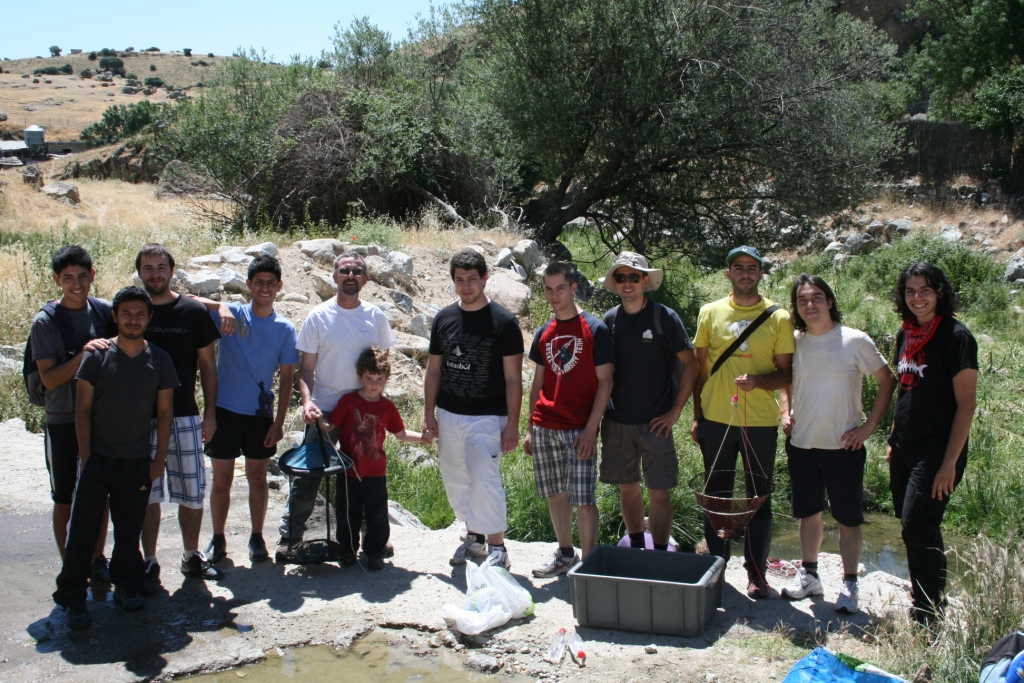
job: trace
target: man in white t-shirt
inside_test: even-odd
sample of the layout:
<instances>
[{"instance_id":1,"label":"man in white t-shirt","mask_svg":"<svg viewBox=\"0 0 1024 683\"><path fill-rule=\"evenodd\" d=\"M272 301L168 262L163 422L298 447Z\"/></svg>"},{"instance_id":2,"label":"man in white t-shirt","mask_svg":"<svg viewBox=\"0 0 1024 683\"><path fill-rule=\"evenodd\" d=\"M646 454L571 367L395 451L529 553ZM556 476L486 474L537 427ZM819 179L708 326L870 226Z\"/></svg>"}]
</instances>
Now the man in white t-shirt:
<instances>
[{"instance_id":1,"label":"man in white t-shirt","mask_svg":"<svg viewBox=\"0 0 1024 683\"><path fill-rule=\"evenodd\" d=\"M362 256L355 252L346 252L335 259L333 278L338 287L337 296L317 306L301 325L296 346L301 353L299 385L307 442L315 437L315 425L320 418L331 413L341 396L356 390L361 386L356 369L356 361L362 352L371 347L388 350L397 340L384 313L376 306L360 301L359 292L368 280L367 266ZM281 536L276 555L278 561L287 561L306 529L306 522L312 512L320 482L316 476L293 479L280 527ZM337 441L336 429L327 433L333 442Z\"/></svg>"},{"instance_id":2,"label":"man in white t-shirt","mask_svg":"<svg viewBox=\"0 0 1024 683\"><path fill-rule=\"evenodd\" d=\"M791 290L792 321L796 330L792 385L788 392L790 411L783 400L783 428L788 437L786 445L792 488L793 516L799 519L802 563L792 581L781 591L783 596L794 600L823 593L816 566L823 535L824 494L827 489L831 512L839 527L839 541L845 576L834 609L851 614L858 611L858 566L862 544L863 502L863 477L866 451L863 445L877 427L888 408L897 379L867 333L841 325L841 315L831 288L819 277L801 273L796 279ZM871 374L878 380L879 388L868 417L861 423L863 412L861 397L863 376Z\"/></svg>"}]
</instances>

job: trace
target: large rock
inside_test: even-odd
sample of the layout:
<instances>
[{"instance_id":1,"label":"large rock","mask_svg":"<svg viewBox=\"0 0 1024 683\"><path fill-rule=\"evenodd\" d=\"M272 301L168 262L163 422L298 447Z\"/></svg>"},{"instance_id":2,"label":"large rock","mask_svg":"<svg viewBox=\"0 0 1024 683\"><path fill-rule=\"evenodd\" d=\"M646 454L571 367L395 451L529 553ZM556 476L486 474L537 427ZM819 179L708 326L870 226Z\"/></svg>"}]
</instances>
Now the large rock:
<instances>
[{"instance_id":1,"label":"large rock","mask_svg":"<svg viewBox=\"0 0 1024 683\"><path fill-rule=\"evenodd\" d=\"M545 263L544 257L538 244L532 240L521 240L512 247L512 251L513 259L525 269L529 273Z\"/></svg>"},{"instance_id":2,"label":"large rock","mask_svg":"<svg viewBox=\"0 0 1024 683\"><path fill-rule=\"evenodd\" d=\"M838 253L842 251L844 246L842 242L838 241L831 241L824 249L824 253Z\"/></svg>"},{"instance_id":3,"label":"large rock","mask_svg":"<svg viewBox=\"0 0 1024 683\"><path fill-rule=\"evenodd\" d=\"M387 254L387 259L392 265L395 272L402 275L406 279L411 281L414 271L413 257L402 252L397 251L393 251Z\"/></svg>"},{"instance_id":4,"label":"large rock","mask_svg":"<svg viewBox=\"0 0 1024 683\"><path fill-rule=\"evenodd\" d=\"M1020 255L1024 250L1022 248L1008 263L1004 275L1005 279L1010 282L1013 282L1024 277L1024 256Z\"/></svg>"},{"instance_id":5,"label":"large rock","mask_svg":"<svg viewBox=\"0 0 1024 683\"><path fill-rule=\"evenodd\" d=\"M499 302L515 315L522 315L526 310L528 301L531 297L530 288L524 284L517 282L503 272L494 272L488 278L485 290L487 296Z\"/></svg>"},{"instance_id":6,"label":"large rock","mask_svg":"<svg viewBox=\"0 0 1024 683\"><path fill-rule=\"evenodd\" d=\"M877 220L873 220L866 226L865 231L870 235L876 239L881 239L885 233L885 224L881 221Z\"/></svg>"},{"instance_id":7,"label":"large rock","mask_svg":"<svg viewBox=\"0 0 1024 683\"><path fill-rule=\"evenodd\" d=\"M400 309L394 304L390 302L376 302L375 305L382 311L392 327L395 327L402 317Z\"/></svg>"},{"instance_id":8,"label":"large rock","mask_svg":"<svg viewBox=\"0 0 1024 683\"><path fill-rule=\"evenodd\" d=\"M49 185L43 186L41 192L60 202L72 205L77 205L81 200L77 186L73 184L61 181Z\"/></svg>"},{"instance_id":9,"label":"large rock","mask_svg":"<svg viewBox=\"0 0 1024 683\"><path fill-rule=\"evenodd\" d=\"M393 266L385 257L371 255L365 258L369 278L384 287L389 288L395 288L397 285Z\"/></svg>"},{"instance_id":10,"label":"large rock","mask_svg":"<svg viewBox=\"0 0 1024 683\"><path fill-rule=\"evenodd\" d=\"M418 313L411 318L409 328L411 334L429 340L433 320L433 316L428 316L422 313Z\"/></svg>"},{"instance_id":11,"label":"large rock","mask_svg":"<svg viewBox=\"0 0 1024 683\"><path fill-rule=\"evenodd\" d=\"M216 271L216 275L219 277L221 286L225 292L233 294L248 294L249 290L246 284L246 278L241 274L229 268L223 266Z\"/></svg>"},{"instance_id":12,"label":"large rock","mask_svg":"<svg viewBox=\"0 0 1024 683\"><path fill-rule=\"evenodd\" d=\"M944 225L937 235L937 238L950 242L958 242L962 240L963 234L955 225Z\"/></svg>"},{"instance_id":13,"label":"large rock","mask_svg":"<svg viewBox=\"0 0 1024 683\"><path fill-rule=\"evenodd\" d=\"M43 184L43 174L37 166L33 165L28 165L21 172L24 183L35 185L41 187Z\"/></svg>"},{"instance_id":14,"label":"large rock","mask_svg":"<svg viewBox=\"0 0 1024 683\"><path fill-rule=\"evenodd\" d=\"M886 238L891 242L893 239L905 237L913 230L914 224L911 219L905 217L903 218L891 221L885 226L884 233Z\"/></svg>"},{"instance_id":15,"label":"large rock","mask_svg":"<svg viewBox=\"0 0 1024 683\"><path fill-rule=\"evenodd\" d=\"M305 255L316 261L333 266L334 259L339 255L346 251L346 245L337 239L325 238L319 239L296 241L293 246Z\"/></svg>"},{"instance_id":16,"label":"large rock","mask_svg":"<svg viewBox=\"0 0 1024 683\"><path fill-rule=\"evenodd\" d=\"M246 249L244 253L253 257L265 256L276 257L279 253L278 247L272 242L266 242L252 246Z\"/></svg>"},{"instance_id":17,"label":"large rock","mask_svg":"<svg viewBox=\"0 0 1024 683\"><path fill-rule=\"evenodd\" d=\"M393 289L388 289L387 292L394 302L401 310L407 314L411 314L413 309L413 298L399 290Z\"/></svg>"},{"instance_id":18,"label":"large rock","mask_svg":"<svg viewBox=\"0 0 1024 683\"><path fill-rule=\"evenodd\" d=\"M242 265L247 266L253 260L251 256L247 255L241 247L233 246L227 247L218 247L216 251L220 255L223 262L234 265Z\"/></svg>"},{"instance_id":19,"label":"large rock","mask_svg":"<svg viewBox=\"0 0 1024 683\"><path fill-rule=\"evenodd\" d=\"M877 247L878 242L867 233L855 232L848 236L843 245L845 252L852 254L866 254L871 252Z\"/></svg>"},{"instance_id":20,"label":"large rock","mask_svg":"<svg viewBox=\"0 0 1024 683\"><path fill-rule=\"evenodd\" d=\"M316 293L322 300L326 300L337 295L338 288L331 275L315 274Z\"/></svg>"},{"instance_id":21,"label":"large rock","mask_svg":"<svg viewBox=\"0 0 1024 683\"><path fill-rule=\"evenodd\" d=\"M429 341L417 338L409 341L400 341L392 347L393 350L417 361L424 366L429 355Z\"/></svg>"},{"instance_id":22,"label":"large rock","mask_svg":"<svg viewBox=\"0 0 1024 683\"><path fill-rule=\"evenodd\" d=\"M425 525L412 513L393 500L388 500L388 511L389 521L391 525L418 529L423 531L427 531L430 529ZM423 454L429 459L429 455L420 449L411 449Z\"/></svg>"},{"instance_id":23,"label":"large rock","mask_svg":"<svg viewBox=\"0 0 1024 683\"><path fill-rule=\"evenodd\" d=\"M160 173L155 195L161 198L170 198L179 196L192 197L204 197L219 190L216 184L208 178L195 171L187 164L179 160L169 161Z\"/></svg>"},{"instance_id":24,"label":"large rock","mask_svg":"<svg viewBox=\"0 0 1024 683\"><path fill-rule=\"evenodd\" d=\"M189 273L184 281L184 286L189 293L197 296L208 297L214 294L218 293L221 282L220 276L212 271L208 270L202 270L196 273Z\"/></svg>"},{"instance_id":25,"label":"large rock","mask_svg":"<svg viewBox=\"0 0 1024 683\"><path fill-rule=\"evenodd\" d=\"M511 268L513 256L511 248L504 248L500 251L495 264L496 266L502 268Z\"/></svg>"},{"instance_id":26,"label":"large rock","mask_svg":"<svg viewBox=\"0 0 1024 683\"><path fill-rule=\"evenodd\" d=\"M190 269L200 269L204 268L219 267L223 260L220 254L209 254L192 258L187 263L187 267Z\"/></svg>"}]
</instances>

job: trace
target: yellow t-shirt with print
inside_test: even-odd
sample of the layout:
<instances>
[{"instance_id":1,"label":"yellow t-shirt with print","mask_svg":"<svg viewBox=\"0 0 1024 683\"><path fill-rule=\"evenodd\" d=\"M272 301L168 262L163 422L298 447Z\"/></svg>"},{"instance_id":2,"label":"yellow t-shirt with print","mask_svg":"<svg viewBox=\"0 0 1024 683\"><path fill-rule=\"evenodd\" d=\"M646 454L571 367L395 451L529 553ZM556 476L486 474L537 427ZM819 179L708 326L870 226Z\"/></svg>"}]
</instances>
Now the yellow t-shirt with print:
<instances>
[{"instance_id":1,"label":"yellow t-shirt with print","mask_svg":"<svg viewBox=\"0 0 1024 683\"><path fill-rule=\"evenodd\" d=\"M770 374L776 370L775 355L794 353L794 332L789 313L781 307L771 317L760 325L705 384L701 394L702 411L705 418L716 422L750 426L778 426L780 413L775 391L761 389L745 392L736 387L735 378L744 374ZM710 372L718 358L755 319L774 302L764 297L754 306L738 306L728 297L705 305L700 310L694 342L695 348L708 348L706 372ZM732 396L739 393L738 416L733 420Z\"/></svg>"}]
</instances>

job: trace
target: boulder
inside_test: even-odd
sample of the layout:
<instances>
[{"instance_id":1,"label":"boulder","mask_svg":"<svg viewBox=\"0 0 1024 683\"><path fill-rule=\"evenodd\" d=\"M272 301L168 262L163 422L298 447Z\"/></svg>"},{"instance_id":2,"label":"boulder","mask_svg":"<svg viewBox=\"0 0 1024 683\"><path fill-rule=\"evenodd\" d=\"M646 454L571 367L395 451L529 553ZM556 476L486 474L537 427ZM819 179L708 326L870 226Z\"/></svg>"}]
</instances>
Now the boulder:
<instances>
[{"instance_id":1,"label":"boulder","mask_svg":"<svg viewBox=\"0 0 1024 683\"><path fill-rule=\"evenodd\" d=\"M126 85L127 86L123 86L121 90L123 94L132 95L136 94L139 90L135 87Z\"/></svg>"},{"instance_id":2,"label":"boulder","mask_svg":"<svg viewBox=\"0 0 1024 683\"><path fill-rule=\"evenodd\" d=\"M390 302L376 302L375 305L384 313L392 327L395 327L402 317L400 309L394 304Z\"/></svg>"},{"instance_id":3,"label":"boulder","mask_svg":"<svg viewBox=\"0 0 1024 683\"><path fill-rule=\"evenodd\" d=\"M397 502L390 500L388 502L388 515L390 524L397 526L419 529L423 531L427 531L430 529L420 521L415 515L404 508ZM412 451L416 451L416 456L425 457L429 462L430 458L429 455L421 449L412 449ZM418 462L420 458L418 458L413 461Z\"/></svg>"},{"instance_id":4,"label":"boulder","mask_svg":"<svg viewBox=\"0 0 1024 683\"><path fill-rule=\"evenodd\" d=\"M544 264L545 260L538 244L533 240L521 240L514 245L511 249L514 260L522 266L528 273L533 271L538 267Z\"/></svg>"},{"instance_id":5,"label":"boulder","mask_svg":"<svg viewBox=\"0 0 1024 683\"><path fill-rule=\"evenodd\" d=\"M243 265L247 266L252 261L252 257L246 254L244 250L240 247L218 247L216 251L220 254L223 262L235 265Z\"/></svg>"},{"instance_id":6,"label":"boulder","mask_svg":"<svg viewBox=\"0 0 1024 683\"><path fill-rule=\"evenodd\" d=\"M83 79L92 79L95 74L91 69L87 68L79 72L79 77Z\"/></svg>"},{"instance_id":7,"label":"boulder","mask_svg":"<svg viewBox=\"0 0 1024 683\"><path fill-rule=\"evenodd\" d=\"M395 289L388 289L387 292L394 302L401 310L407 314L411 314L413 309L413 299L405 293Z\"/></svg>"},{"instance_id":8,"label":"boulder","mask_svg":"<svg viewBox=\"0 0 1024 683\"><path fill-rule=\"evenodd\" d=\"M37 166L33 165L28 165L21 172L24 183L35 185L41 187L43 184L43 174Z\"/></svg>"},{"instance_id":9,"label":"boulder","mask_svg":"<svg viewBox=\"0 0 1024 683\"><path fill-rule=\"evenodd\" d=\"M841 252L844 246L842 242L838 241L831 241L824 249L824 253L836 253Z\"/></svg>"},{"instance_id":10,"label":"boulder","mask_svg":"<svg viewBox=\"0 0 1024 683\"><path fill-rule=\"evenodd\" d=\"M316 261L333 266L334 259L339 255L346 251L346 245L337 239L325 238L319 239L296 241L293 246L305 255Z\"/></svg>"},{"instance_id":11,"label":"boulder","mask_svg":"<svg viewBox=\"0 0 1024 683\"><path fill-rule=\"evenodd\" d=\"M511 248L503 248L499 253L495 265L500 268L510 268L513 256Z\"/></svg>"},{"instance_id":12,"label":"boulder","mask_svg":"<svg viewBox=\"0 0 1024 683\"><path fill-rule=\"evenodd\" d=\"M1004 275L1005 279L1009 282L1013 282L1024 277L1024 257L1018 256L1015 255L1008 263Z\"/></svg>"},{"instance_id":13,"label":"boulder","mask_svg":"<svg viewBox=\"0 0 1024 683\"><path fill-rule=\"evenodd\" d=\"M387 254L387 259L392 265L395 273L404 276L404 279L411 281L414 273L413 262L412 256L398 251L393 251Z\"/></svg>"},{"instance_id":14,"label":"boulder","mask_svg":"<svg viewBox=\"0 0 1024 683\"><path fill-rule=\"evenodd\" d=\"M203 269L196 273L188 273L184 281L185 289L191 294L198 296L208 297L214 294L218 293L221 282L219 275L207 269Z\"/></svg>"},{"instance_id":15,"label":"boulder","mask_svg":"<svg viewBox=\"0 0 1024 683\"><path fill-rule=\"evenodd\" d=\"M192 258L187 263L187 267L192 270L205 268L218 267L223 261L221 255L217 254L209 254Z\"/></svg>"},{"instance_id":16,"label":"boulder","mask_svg":"<svg viewBox=\"0 0 1024 683\"><path fill-rule=\"evenodd\" d=\"M958 242L962 240L963 234L955 225L944 225L937 235L937 238L950 242Z\"/></svg>"},{"instance_id":17,"label":"boulder","mask_svg":"<svg viewBox=\"0 0 1024 683\"><path fill-rule=\"evenodd\" d=\"M881 239L885 234L885 224L881 221L877 220L873 220L865 227L865 231L870 235L876 239Z\"/></svg>"},{"instance_id":18,"label":"boulder","mask_svg":"<svg viewBox=\"0 0 1024 683\"><path fill-rule=\"evenodd\" d=\"M905 237L912 231L914 224L911 219L905 217L900 219L894 220L887 223L884 229L884 236L891 242L893 239Z\"/></svg>"},{"instance_id":19,"label":"boulder","mask_svg":"<svg viewBox=\"0 0 1024 683\"><path fill-rule=\"evenodd\" d=\"M395 351L415 360L422 365L425 364L429 355L429 342L424 339L416 339L406 342L400 342L391 347Z\"/></svg>"},{"instance_id":20,"label":"boulder","mask_svg":"<svg viewBox=\"0 0 1024 683\"><path fill-rule=\"evenodd\" d=\"M364 257L369 256L381 256L381 251L379 246L375 244L368 245L350 245L347 250L357 253Z\"/></svg>"},{"instance_id":21,"label":"boulder","mask_svg":"<svg viewBox=\"0 0 1024 683\"><path fill-rule=\"evenodd\" d=\"M509 272L516 275L517 281L525 282L528 277L528 274L525 268L514 260L511 260L511 268ZM543 270L543 266L538 267L537 271ZM538 277L543 277L541 272Z\"/></svg>"},{"instance_id":22,"label":"boulder","mask_svg":"<svg viewBox=\"0 0 1024 683\"><path fill-rule=\"evenodd\" d=\"M433 316L428 316L422 313L418 313L411 318L409 328L411 334L429 340L430 336L430 332L433 320Z\"/></svg>"},{"instance_id":23,"label":"boulder","mask_svg":"<svg viewBox=\"0 0 1024 683\"><path fill-rule=\"evenodd\" d=\"M506 307L509 311L518 316L526 312L527 303L531 297L531 292L529 287L522 283L517 282L504 272L495 272L488 278L485 288L486 295Z\"/></svg>"},{"instance_id":24,"label":"boulder","mask_svg":"<svg viewBox=\"0 0 1024 683\"><path fill-rule=\"evenodd\" d=\"M851 254L866 254L871 252L877 247L878 243L875 239L866 233L858 232L854 232L849 235L843 245L844 251Z\"/></svg>"},{"instance_id":25,"label":"boulder","mask_svg":"<svg viewBox=\"0 0 1024 683\"><path fill-rule=\"evenodd\" d=\"M375 282L386 288L395 288L397 284L392 264L385 257L371 255L365 258L369 279Z\"/></svg>"},{"instance_id":26,"label":"boulder","mask_svg":"<svg viewBox=\"0 0 1024 683\"><path fill-rule=\"evenodd\" d=\"M216 271L216 274L220 280L220 284L224 291L231 294L248 294L249 290L246 284L246 277L236 271L223 266Z\"/></svg>"},{"instance_id":27,"label":"boulder","mask_svg":"<svg viewBox=\"0 0 1024 683\"><path fill-rule=\"evenodd\" d=\"M76 185L62 181L58 181L50 185L42 186L41 192L60 202L72 205L77 205L81 201L78 189Z\"/></svg>"},{"instance_id":28,"label":"boulder","mask_svg":"<svg viewBox=\"0 0 1024 683\"><path fill-rule=\"evenodd\" d=\"M317 295L324 301L337 295L338 288L331 275L317 274L314 276Z\"/></svg>"},{"instance_id":29,"label":"boulder","mask_svg":"<svg viewBox=\"0 0 1024 683\"><path fill-rule=\"evenodd\" d=\"M276 257L279 253L278 247L272 242L266 242L249 247L244 252L245 254L253 257L266 256Z\"/></svg>"},{"instance_id":30,"label":"boulder","mask_svg":"<svg viewBox=\"0 0 1024 683\"><path fill-rule=\"evenodd\" d=\"M308 298L306 295L295 293L288 293L281 297L281 301L287 302L300 303L308 303Z\"/></svg>"}]
</instances>

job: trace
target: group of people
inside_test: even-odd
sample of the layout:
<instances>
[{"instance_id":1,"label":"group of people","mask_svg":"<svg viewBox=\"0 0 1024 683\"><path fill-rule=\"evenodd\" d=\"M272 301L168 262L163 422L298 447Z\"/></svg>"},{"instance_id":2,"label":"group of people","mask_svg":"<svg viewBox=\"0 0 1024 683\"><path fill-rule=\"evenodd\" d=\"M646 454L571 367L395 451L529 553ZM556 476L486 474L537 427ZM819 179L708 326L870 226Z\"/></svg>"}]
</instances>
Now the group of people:
<instances>
[{"instance_id":1,"label":"group of people","mask_svg":"<svg viewBox=\"0 0 1024 683\"><path fill-rule=\"evenodd\" d=\"M135 264L142 287L123 287L110 303L88 296L95 273L89 254L79 246L64 247L53 256L53 278L63 295L35 316L29 341L46 393L46 459L54 504L54 534L64 562L54 595L76 629L91 624L86 598L89 580L109 579L120 607L132 611L161 586L156 551L161 501L178 503L183 575L213 580L223 577L215 565L228 554L225 531L235 459L244 455L252 529L247 547L252 562L270 558L263 532L268 498L267 465L281 439L296 372L306 441L327 438L354 460L338 485L338 540L344 565L355 564L360 546L370 569L381 569L394 551L389 540L385 438L436 444L446 495L467 534L449 561L456 566L476 557L510 569L501 458L519 445L524 339L516 317L486 294L488 267L482 254L468 248L455 254L448 265L458 300L434 316L425 374L423 432L410 431L384 391L391 369L387 351L397 340L382 310L359 298L369 276L363 256L347 251L332 264L337 294L311 311L299 330L273 310L283 283L279 261L263 255L250 262L247 281L252 300L244 306L182 296L170 289L175 259L163 245L147 244ZM765 269L758 249L741 245L725 259L731 294L701 308L692 342L678 314L647 296L663 283L664 273L631 251L618 254L601 283L622 301L599 319L576 303L580 274L573 264L555 261L544 268L543 288L554 315L535 334L528 352L534 369L524 450L532 459L537 495L547 500L558 548L532 575L543 578L564 574L595 548L598 533L597 480L618 486L627 541L633 548L669 549L673 515L671 490L679 485L679 464L672 432L688 400L693 399L692 437L702 452L707 486L732 491L739 457L748 491L774 471L779 424L784 428L795 515L800 521L802 563L783 595L795 599L823 593L817 569L826 494L838 526L845 575L835 608L855 613L866 441L887 414L894 389L899 385L888 451L894 505L902 521L917 620L927 621L942 604L946 567L940 525L948 498L963 474L977 378L977 346L969 331L953 316L955 296L948 279L934 264L914 263L902 272L892 297L904 324L897 337L894 374L867 334L842 325L835 295L823 279L802 273L792 284L790 312L758 293ZM276 557L288 560L302 544L321 484L317 477L293 478L280 528ZM772 513L769 495L744 530L744 556L750 597L766 599ZM212 538L203 551L198 547L206 482L204 452L212 459ZM704 530L709 552L728 558L731 546L708 519ZM864 375L876 377L879 389L866 419L860 402ZM108 514L115 530L110 562L104 556ZM202 414L194 398L197 375L204 395ZM573 543L574 511L581 553Z\"/></svg>"}]
</instances>

